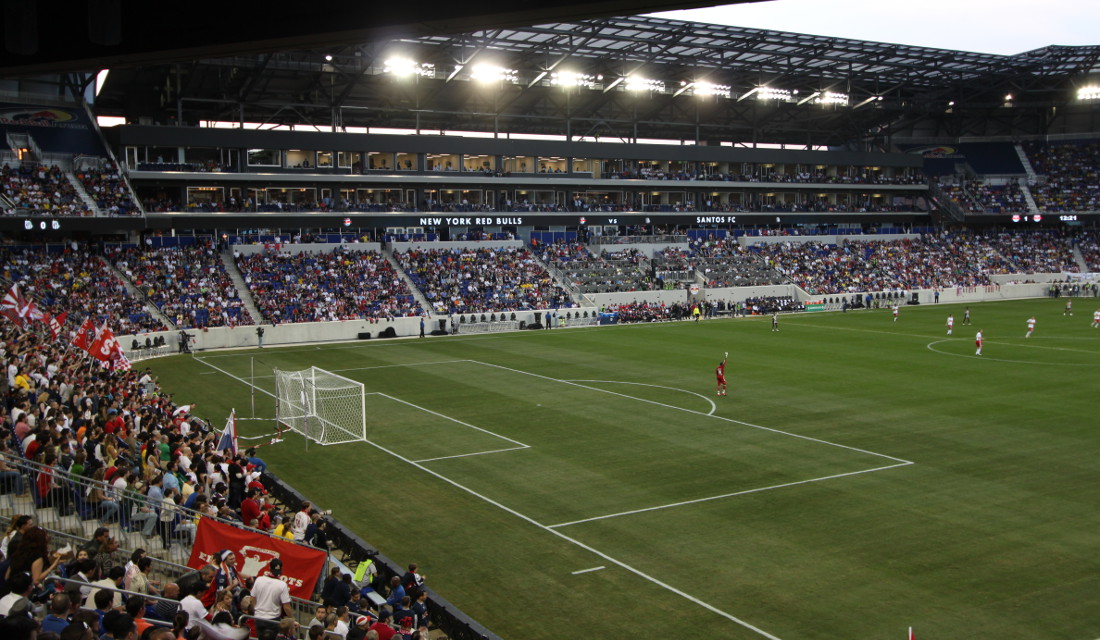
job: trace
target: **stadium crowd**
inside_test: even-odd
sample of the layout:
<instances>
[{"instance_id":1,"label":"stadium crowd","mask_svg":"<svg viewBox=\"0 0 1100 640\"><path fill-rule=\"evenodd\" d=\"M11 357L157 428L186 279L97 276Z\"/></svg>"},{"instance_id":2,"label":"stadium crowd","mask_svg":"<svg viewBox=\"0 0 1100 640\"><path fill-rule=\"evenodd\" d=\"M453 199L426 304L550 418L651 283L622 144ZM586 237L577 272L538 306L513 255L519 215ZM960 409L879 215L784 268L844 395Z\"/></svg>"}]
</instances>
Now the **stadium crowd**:
<instances>
[{"instance_id":1,"label":"stadium crowd","mask_svg":"<svg viewBox=\"0 0 1100 640\"><path fill-rule=\"evenodd\" d=\"M114 265L154 304L180 329L199 328L253 324L253 319L245 307L220 257L210 244L202 246L132 249L121 251L114 256Z\"/></svg>"},{"instance_id":2,"label":"stadium crowd","mask_svg":"<svg viewBox=\"0 0 1100 640\"><path fill-rule=\"evenodd\" d=\"M800 244L789 242L756 245L751 248L778 271L812 294L832 294L865 291L884 291L901 289L963 287L989 285L989 274L1013 272L1012 265L999 254L986 236L963 232L945 232L937 234L926 234L915 240L871 241L847 240L838 245L813 241Z\"/></svg>"},{"instance_id":3,"label":"stadium crowd","mask_svg":"<svg viewBox=\"0 0 1100 640\"><path fill-rule=\"evenodd\" d=\"M401 267L438 313L463 313L526 309L563 308L576 306L570 295L554 282L553 278L528 249L522 247L501 248L454 249L412 249L394 254Z\"/></svg>"},{"instance_id":4,"label":"stadium crowd","mask_svg":"<svg viewBox=\"0 0 1100 640\"><path fill-rule=\"evenodd\" d=\"M1028 143L1025 148L1033 168L1040 178L1030 189L1040 209L1051 212L1082 211L1097 211L1100 207L1100 142L1071 142L1063 144Z\"/></svg>"},{"instance_id":5,"label":"stadium crowd","mask_svg":"<svg viewBox=\"0 0 1100 640\"><path fill-rule=\"evenodd\" d=\"M632 248L611 251L604 249L596 256L585 243L563 241L541 245L536 250L541 252L543 260L554 268L563 280L583 293L600 292L643 291L662 289L665 285L652 274L648 257L638 249Z\"/></svg>"},{"instance_id":6,"label":"stadium crowd","mask_svg":"<svg viewBox=\"0 0 1100 640\"><path fill-rule=\"evenodd\" d=\"M421 315L425 312L416 301L407 284L392 267L388 260L377 252L342 248L329 252L292 252L266 251L246 256L236 251L234 259L265 321L273 323L306 322L363 318L378 319Z\"/></svg>"},{"instance_id":7,"label":"stadium crowd","mask_svg":"<svg viewBox=\"0 0 1100 640\"><path fill-rule=\"evenodd\" d=\"M991 214L1026 213L1029 209L1026 199L1018 182L1014 181L999 185L992 185L980 180L966 180L963 184L949 183L940 185L944 192L968 213L987 213Z\"/></svg>"},{"instance_id":8,"label":"stadium crowd","mask_svg":"<svg viewBox=\"0 0 1100 640\"><path fill-rule=\"evenodd\" d=\"M0 260L4 261L3 274L6 280L19 285L25 296L55 316L67 311L69 321L78 326L89 312L94 318L97 326L107 323L116 334L133 334L164 329L164 325L148 311L143 302L132 295L111 269L104 258L94 254L91 250L72 243L52 251L42 247L13 247L0 249Z\"/></svg>"},{"instance_id":9,"label":"stadium crowd","mask_svg":"<svg viewBox=\"0 0 1100 640\"><path fill-rule=\"evenodd\" d=\"M75 171L75 175L81 182L86 192L95 202L101 214L113 216L123 216L140 215L141 211L131 196L130 190L117 166L114 162L104 158L99 160L99 167L89 167Z\"/></svg>"},{"instance_id":10,"label":"stadium crowd","mask_svg":"<svg viewBox=\"0 0 1100 640\"><path fill-rule=\"evenodd\" d=\"M226 524L253 527L286 539L328 550L326 516L307 502L294 512L270 500L259 480L265 466L253 451L234 453L219 446L220 436L194 415L196 404L176 405L148 370L107 369L75 347L4 321L0 326L4 407L0 414L0 488L16 508L0 541L0 637L16 640L57 637L67 640L136 637L163 640L210 638L219 623L243 629L252 637L264 631L251 616L271 620L269 638L275 638L276 625L287 640L299 637L298 622L280 612L263 613L260 579L238 574L231 557L222 556L201 568L164 583L150 577L154 557L176 546L192 544L199 519L214 518ZM367 631L427 640L426 591L414 564L408 573L385 586L381 580L365 581L387 600L384 606L374 606L337 571L330 575L319 595L318 636L348 621L365 637ZM86 542L61 547L42 526L38 516L54 512L99 524ZM119 550L124 531L142 535L147 546L126 554Z\"/></svg>"},{"instance_id":11,"label":"stadium crowd","mask_svg":"<svg viewBox=\"0 0 1100 640\"><path fill-rule=\"evenodd\" d=\"M41 165L36 166L24 165L13 167L5 163L0 172L0 193L8 204L4 204L4 213L11 215L86 216L93 215L59 166L55 165L48 167Z\"/></svg>"}]
</instances>

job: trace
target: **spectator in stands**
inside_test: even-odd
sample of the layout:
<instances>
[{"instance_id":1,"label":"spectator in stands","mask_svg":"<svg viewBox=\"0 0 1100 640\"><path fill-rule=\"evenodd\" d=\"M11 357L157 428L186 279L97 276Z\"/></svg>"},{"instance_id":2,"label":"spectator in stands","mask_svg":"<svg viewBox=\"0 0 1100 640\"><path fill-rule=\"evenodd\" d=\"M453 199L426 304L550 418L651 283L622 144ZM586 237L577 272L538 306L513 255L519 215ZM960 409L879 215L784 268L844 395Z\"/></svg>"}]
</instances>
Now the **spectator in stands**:
<instances>
[{"instance_id":1,"label":"spectator in stands","mask_svg":"<svg viewBox=\"0 0 1100 640\"><path fill-rule=\"evenodd\" d=\"M111 567L103 578L91 583L93 588L88 597L95 601L96 595L101 590L120 589L125 575L125 567L118 565ZM123 607L123 599L121 593L114 591L111 607L117 609Z\"/></svg>"},{"instance_id":2,"label":"spectator in stands","mask_svg":"<svg viewBox=\"0 0 1100 640\"><path fill-rule=\"evenodd\" d=\"M50 600L49 605L49 611L45 617L41 620L41 631L44 633L55 633L60 634L63 629L70 624L68 617L70 615L71 603L68 595L64 593L55 593Z\"/></svg>"},{"instance_id":3,"label":"spectator in stands","mask_svg":"<svg viewBox=\"0 0 1100 640\"><path fill-rule=\"evenodd\" d=\"M181 583L180 588L184 596L180 603L181 611L187 614L188 620L185 628L189 630L195 627L199 621L205 619L207 615L207 611L199 597L207 590L206 585L188 581L186 589Z\"/></svg>"},{"instance_id":4,"label":"spectator in stands","mask_svg":"<svg viewBox=\"0 0 1100 640\"><path fill-rule=\"evenodd\" d=\"M279 579L282 574L283 564L281 560L276 558L269 563L267 575L262 574L256 577L251 591L256 601L256 618L274 623L283 618L289 618L293 616L293 612L287 583Z\"/></svg>"},{"instance_id":5,"label":"spectator in stands","mask_svg":"<svg viewBox=\"0 0 1100 640\"><path fill-rule=\"evenodd\" d=\"M9 575L24 572L30 573L32 584L38 585L42 583L46 576L51 575L61 562L70 557L71 553L49 552L49 536L45 529L37 527L31 527L25 533L17 548L12 552L9 568Z\"/></svg>"}]
</instances>

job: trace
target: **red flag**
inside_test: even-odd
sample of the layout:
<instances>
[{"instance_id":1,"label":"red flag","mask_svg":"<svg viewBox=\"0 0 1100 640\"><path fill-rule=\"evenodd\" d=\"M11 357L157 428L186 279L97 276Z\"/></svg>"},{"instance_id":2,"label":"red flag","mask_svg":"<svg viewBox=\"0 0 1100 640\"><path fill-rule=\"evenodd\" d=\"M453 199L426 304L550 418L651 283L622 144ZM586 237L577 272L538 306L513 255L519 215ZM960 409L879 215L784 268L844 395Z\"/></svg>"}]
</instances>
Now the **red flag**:
<instances>
[{"instance_id":1,"label":"red flag","mask_svg":"<svg viewBox=\"0 0 1100 640\"><path fill-rule=\"evenodd\" d=\"M48 322L54 341L58 339L67 316L67 312L62 312L60 315L52 317Z\"/></svg>"},{"instance_id":2,"label":"red flag","mask_svg":"<svg viewBox=\"0 0 1100 640\"><path fill-rule=\"evenodd\" d=\"M88 315L78 330L77 334L71 345L88 352L97 335L97 331L92 316Z\"/></svg>"},{"instance_id":3,"label":"red flag","mask_svg":"<svg viewBox=\"0 0 1100 640\"><path fill-rule=\"evenodd\" d=\"M0 313L8 318L21 328L23 328L27 319L31 314L34 308L33 304L25 299L19 290L17 284L14 284L4 297L0 306Z\"/></svg>"},{"instance_id":4,"label":"red flag","mask_svg":"<svg viewBox=\"0 0 1100 640\"><path fill-rule=\"evenodd\" d=\"M326 560L326 551L302 545L298 545L282 539L216 522L208 518L200 518L188 566L198 569L207 564L219 564L218 554L222 550L232 551L236 558L238 572L245 577L264 575L271 560L277 558L283 561L283 571L279 579L287 583L292 597L309 598L312 594L317 580Z\"/></svg>"},{"instance_id":5,"label":"red flag","mask_svg":"<svg viewBox=\"0 0 1100 640\"><path fill-rule=\"evenodd\" d=\"M112 353L109 365L109 369L116 371L127 371L131 369L131 363L124 353L120 344L116 340L114 344L114 349Z\"/></svg>"},{"instance_id":6,"label":"red flag","mask_svg":"<svg viewBox=\"0 0 1100 640\"><path fill-rule=\"evenodd\" d=\"M114 336L113 331L105 325L98 331L94 340L88 349L88 354L106 364L112 359L117 345L117 341Z\"/></svg>"}]
</instances>

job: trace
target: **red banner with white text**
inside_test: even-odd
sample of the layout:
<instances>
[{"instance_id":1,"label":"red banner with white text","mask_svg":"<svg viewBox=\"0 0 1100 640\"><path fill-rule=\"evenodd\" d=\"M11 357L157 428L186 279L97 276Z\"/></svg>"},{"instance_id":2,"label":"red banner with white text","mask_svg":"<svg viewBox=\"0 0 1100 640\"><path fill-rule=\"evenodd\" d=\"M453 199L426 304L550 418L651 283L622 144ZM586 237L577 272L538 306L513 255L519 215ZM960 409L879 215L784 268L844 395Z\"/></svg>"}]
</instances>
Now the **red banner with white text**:
<instances>
[{"instance_id":1,"label":"red banner with white text","mask_svg":"<svg viewBox=\"0 0 1100 640\"><path fill-rule=\"evenodd\" d=\"M201 518L197 529L195 541L188 564L191 568L198 569L207 564L217 565L218 554L225 549L234 552L238 572L243 577L252 577L266 573L269 562L277 557L283 561L283 572L280 579L288 584L291 596L306 599L311 597L327 557L325 551L219 523L207 518Z\"/></svg>"}]
</instances>

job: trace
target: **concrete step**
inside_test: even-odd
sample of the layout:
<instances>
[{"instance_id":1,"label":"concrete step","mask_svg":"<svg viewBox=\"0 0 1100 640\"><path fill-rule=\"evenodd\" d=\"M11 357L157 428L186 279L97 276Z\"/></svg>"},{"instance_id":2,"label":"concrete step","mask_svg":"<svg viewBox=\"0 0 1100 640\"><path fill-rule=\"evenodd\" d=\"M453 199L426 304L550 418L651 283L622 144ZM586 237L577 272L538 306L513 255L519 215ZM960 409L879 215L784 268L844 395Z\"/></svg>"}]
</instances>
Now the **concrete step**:
<instances>
[{"instance_id":1,"label":"concrete step","mask_svg":"<svg viewBox=\"0 0 1100 640\"><path fill-rule=\"evenodd\" d=\"M220 258L230 277L245 308L252 317L253 323L258 325L263 324L265 320L261 314L250 289L245 282L242 275L237 267L231 251L224 251L220 253Z\"/></svg>"}]
</instances>

